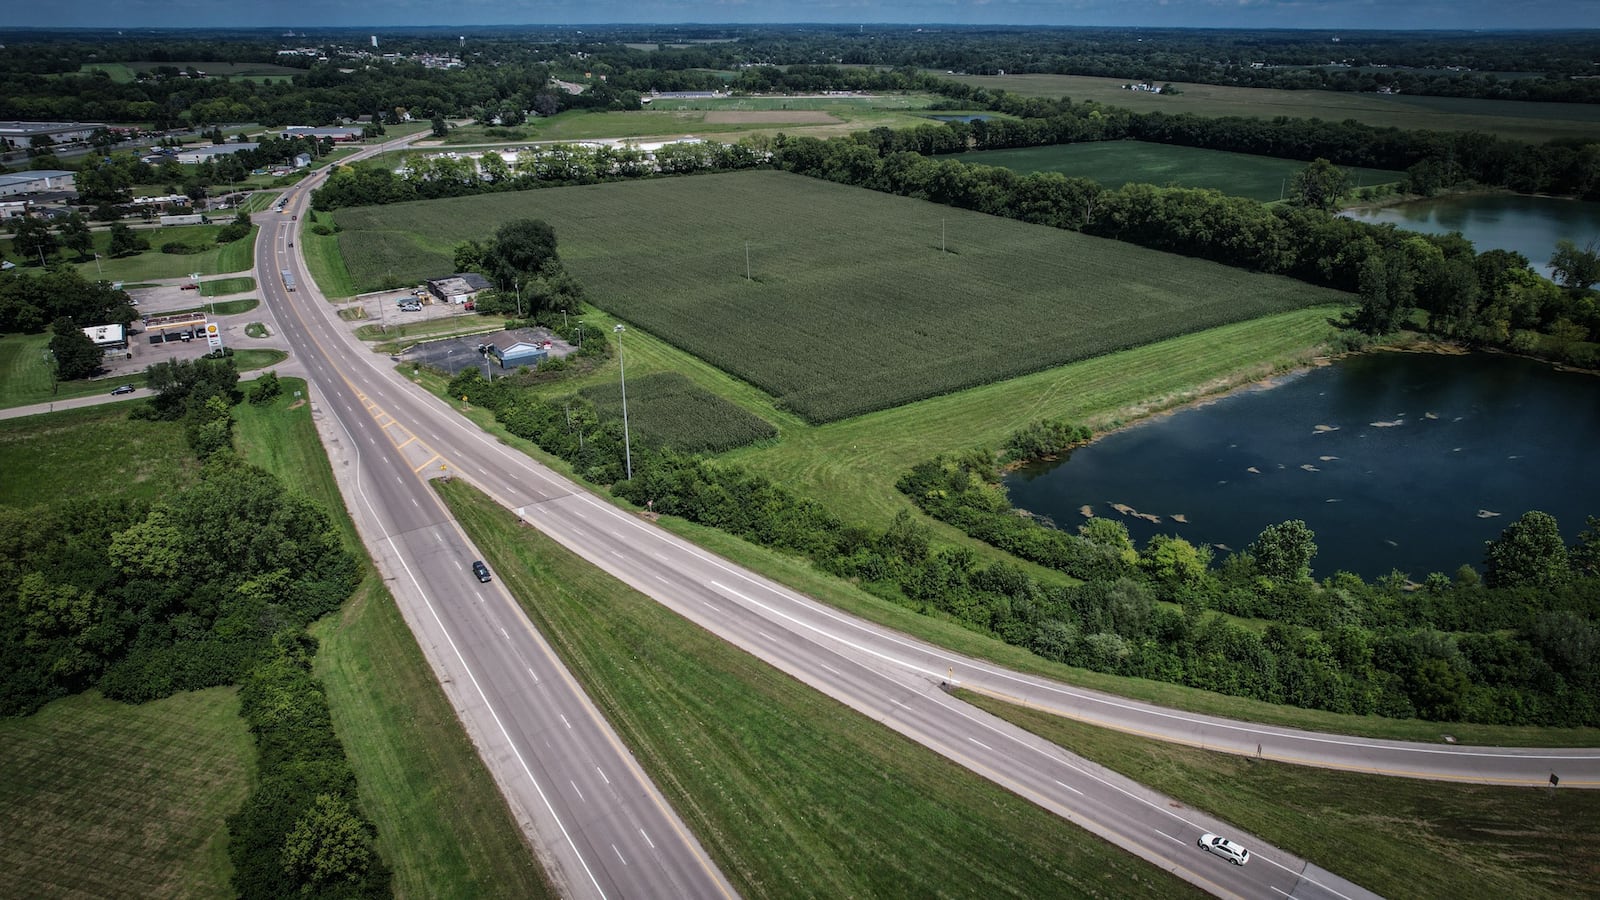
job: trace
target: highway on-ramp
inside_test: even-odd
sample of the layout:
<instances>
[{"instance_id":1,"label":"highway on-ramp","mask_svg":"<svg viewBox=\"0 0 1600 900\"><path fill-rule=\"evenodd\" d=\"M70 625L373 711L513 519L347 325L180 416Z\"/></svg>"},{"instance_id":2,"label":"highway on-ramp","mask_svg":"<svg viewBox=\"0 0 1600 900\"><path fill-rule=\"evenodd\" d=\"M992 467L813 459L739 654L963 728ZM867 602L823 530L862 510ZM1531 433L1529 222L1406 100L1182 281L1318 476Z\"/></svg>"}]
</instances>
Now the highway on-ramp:
<instances>
[{"instance_id":1,"label":"highway on-ramp","mask_svg":"<svg viewBox=\"0 0 1600 900\"><path fill-rule=\"evenodd\" d=\"M1366 897L1360 887L959 702L940 688L948 681L1123 729L1214 748L1347 769L1496 783L1542 783L1558 770L1564 786L1600 786L1600 754L1586 750L1492 750L1319 735L1177 712L1072 687L952 653L834 610L748 572L592 495L483 433L444 402L416 388L350 336L302 275L299 293L267 292L308 371L363 458L386 455L389 463L362 462L374 471L350 505L369 504L384 533L363 535L383 568L417 580L447 626L470 635L455 646L459 667L493 665L501 704L544 707L539 690L552 679L525 655L548 652L507 597L478 595L462 566L471 552L421 480L442 470L465 478L590 562L767 662L995 782L1222 897ZM1209 830L1243 842L1255 856L1240 869L1195 848L1195 840ZM563 754L585 759L591 746L553 743L542 748L530 735L522 767L560 766ZM292 225L281 221L263 230L261 272L277 272ZM638 894L636 882L619 887L619 896L688 895L656 885ZM613 798L627 814L664 803L650 790L651 800ZM484 752L504 789L511 778L505 762ZM302 210L308 185L291 195L290 210ZM425 623L418 639L426 646L441 640ZM467 710L462 716L482 746L482 729ZM536 715L495 705L501 719ZM562 882L590 863L557 868ZM670 871L687 879L695 867L682 862ZM529 724L537 735L559 726L546 721ZM588 843L603 857L609 837ZM525 633L527 642L511 649L512 635ZM350 448L332 448L336 461L349 455Z\"/></svg>"}]
</instances>

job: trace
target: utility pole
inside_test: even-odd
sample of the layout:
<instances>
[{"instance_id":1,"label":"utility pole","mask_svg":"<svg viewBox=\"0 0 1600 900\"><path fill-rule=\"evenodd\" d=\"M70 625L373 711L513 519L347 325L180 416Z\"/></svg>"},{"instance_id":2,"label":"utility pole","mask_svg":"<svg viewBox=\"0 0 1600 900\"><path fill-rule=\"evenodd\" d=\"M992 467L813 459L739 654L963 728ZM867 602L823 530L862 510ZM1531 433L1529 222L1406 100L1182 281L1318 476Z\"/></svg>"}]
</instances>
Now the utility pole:
<instances>
[{"instance_id":1,"label":"utility pole","mask_svg":"<svg viewBox=\"0 0 1600 900\"><path fill-rule=\"evenodd\" d=\"M618 337L619 377L621 389L625 442L625 460L627 480L631 481L632 477L631 460L631 442L629 430L625 380L625 367L623 359L622 342L622 335L625 331L625 327L619 323L613 329Z\"/></svg>"},{"instance_id":2,"label":"utility pole","mask_svg":"<svg viewBox=\"0 0 1600 900\"><path fill-rule=\"evenodd\" d=\"M749 242L745 240L745 251L747 275L747 282L752 280L751 275L751 268L749 248Z\"/></svg>"}]
</instances>

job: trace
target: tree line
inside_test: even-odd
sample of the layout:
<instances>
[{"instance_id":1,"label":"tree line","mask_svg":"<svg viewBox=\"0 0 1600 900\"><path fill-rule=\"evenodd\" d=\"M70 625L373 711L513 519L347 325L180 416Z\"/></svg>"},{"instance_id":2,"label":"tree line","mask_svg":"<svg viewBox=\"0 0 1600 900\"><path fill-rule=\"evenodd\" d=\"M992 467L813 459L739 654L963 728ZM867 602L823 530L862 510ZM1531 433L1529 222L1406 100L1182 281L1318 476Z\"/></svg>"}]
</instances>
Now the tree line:
<instances>
[{"instance_id":1,"label":"tree line","mask_svg":"<svg viewBox=\"0 0 1600 900\"><path fill-rule=\"evenodd\" d=\"M389 895L390 872L373 848L375 829L359 808L356 779L334 730L324 694L309 672L316 644L304 631L310 622L338 608L360 579L358 562L343 546L324 508L286 489L272 474L241 461L232 450L233 405L243 400L231 358L153 365L147 376L158 394L133 417L183 428L191 449L203 463L197 480L153 502L84 495L29 508L0 508L0 715L26 715L58 697L95 687L111 699L135 703L210 686L240 684L241 711L258 745L257 781L240 810L227 818L234 890L243 898L296 896L380 897ZM251 402L270 403L278 394L278 380L269 373L248 392Z\"/></svg>"},{"instance_id":2,"label":"tree line","mask_svg":"<svg viewBox=\"0 0 1600 900\"><path fill-rule=\"evenodd\" d=\"M450 393L492 411L507 430L572 463L579 474L629 501L807 559L823 571L853 580L877 596L1023 647L1046 659L1112 674L1160 680L1262 701L1346 713L1502 724L1572 726L1600 723L1600 519L1593 519L1576 547L1566 548L1549 516L1529 512L1489 548L1483 577L1468 565L1451 574L1431 573L1415 591L1399 572L1369 584L1348 572L1313 581L1314 534L1299 521L1271 526L1248 548L1213 565L1211 550L1168 535L1136 548L1122 523L1097 517L1074 535L1019 517L999 486L995 454L981 450L918 465L899 484L926 512L1002 549L1083 580L1070 586L1046 583L1007 563L981 564L971 547L936 547L931 530L903 511L886 529L845 523L822 505L733 463L634 445L632 479L624 479L622 423L534 398L513 385L466 369L450 382ZM1084 429L1045 422L1013 437L1009 456L1020 458L1040 448L1057 450L1085 437ZM1229 616L1269 620L1264 631L1237 624Z\"/></svg>"}]
</instances>

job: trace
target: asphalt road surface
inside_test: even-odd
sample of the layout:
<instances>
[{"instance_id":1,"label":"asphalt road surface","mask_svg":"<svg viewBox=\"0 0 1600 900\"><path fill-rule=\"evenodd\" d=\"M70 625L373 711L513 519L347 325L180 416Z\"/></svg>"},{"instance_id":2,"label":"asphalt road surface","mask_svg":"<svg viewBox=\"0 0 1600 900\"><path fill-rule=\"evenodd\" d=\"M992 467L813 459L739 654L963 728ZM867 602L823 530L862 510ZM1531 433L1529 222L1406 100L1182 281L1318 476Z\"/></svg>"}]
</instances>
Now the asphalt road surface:
<instances>
[{"instance_id":1,"label":"asphalt road surface","mask_svg":"<svg viewBox=\"0 0 1600 900\"><path fill-rule=\"evenodd\" d=\"M483 594L464 569L475 556L421 480L442 470L470 481L592 563L776 667L1030 800L1221 897L1372 897L1363 888L954 700L941 686L951 683L1027 701L1121 729L1216 749L1339 768L1495 783L1545 784L1552 771L1561 773L1563 788L1600 786L1600 753L1588 750L1505 750L1414 744L1314 734L1177 712L1070 687L961 656L840 613L722 560L581 489L487 436L444 402L417 389L345 333L301 273L302 291L290 296L263 277L264 292L327 404L349 441L329 448L338 466L358 457L359 486L350 500L367 541L385 571L402 573L391 585L447 687L476 740L499 730L483 754L516 808L529 810L542 852L565 893L619 896L704 896L730 890L549 654L510 599L494 588ZM1252 850L1250 865L1236 868L1194 846L1205 830L1229 836ZM619 790L615 771L598 790L577 777L607 747L638 786ZM292 263L284 248L288 221L262 229L259 271L270 273ZM594 720L597 736L581 739L561 733L582 717ZM647 814L654 821L644 842L629 836ZM557 681L567 684L561 703L545 695ZM559 830L540 823L539 802L559 824ZM306 187L293 195L290 211L303 209ZM668 852L663 833L682 848Z\"/></svg>"}]
</instances>

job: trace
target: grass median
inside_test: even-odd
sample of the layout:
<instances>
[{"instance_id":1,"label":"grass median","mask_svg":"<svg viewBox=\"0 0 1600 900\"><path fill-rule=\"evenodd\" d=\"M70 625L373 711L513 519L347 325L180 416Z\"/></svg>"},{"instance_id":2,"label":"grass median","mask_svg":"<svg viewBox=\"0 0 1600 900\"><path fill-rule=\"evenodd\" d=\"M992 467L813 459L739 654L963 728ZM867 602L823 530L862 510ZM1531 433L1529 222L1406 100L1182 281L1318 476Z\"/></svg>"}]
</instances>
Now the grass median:
<instances>
[{"instance_id":1,"label":"grass median","mask_svg":"<svg viewBox=\"0 0 1600 900\"><path fill-rule=\"evenodd\" d=\"M961 698L1078 754L1266 838L1282 848L1390 898L1514 897L1559 899L1593 894L1600 849L1600 792L1570 789L1488 787L1322 770L1183 747L1130 736L962 691Z\"/></svg>"},{"instance_id":2,"label":"grass median","mask_svg":"<svg viewBox=\"0 0 1600 900\"><path fill-rule=\"evenodd\" d=\"M579 559L462 482L438 485L452 510L547 639L740 893L748 897L839 896L1039 897L1085 895L1174 897L1196 895L1194 888L976 776L723 642Z\"/></svg>"},{"instance_id":3,"label":"grass median","mask_svg":"<svg viewBox=\"0 0 1600 900\"><path fill-rule=\"evenodd\" d=\"M537 898L556 896L521 838L521 831L467 737L389 593L372 573L339 612L316 623L311 630L321 643L315 670L327 693L336 729L359 779L363 806L377 825L379 853L394 870L394 889L398 897ZM310 406L294 395L305 390L303 380L285 378L282 396L270 406L237 406L236 444L247 459L275 473L294 489L324 503L348 544L366 558L312 421Z\"/></svg>"}]
</instances>

